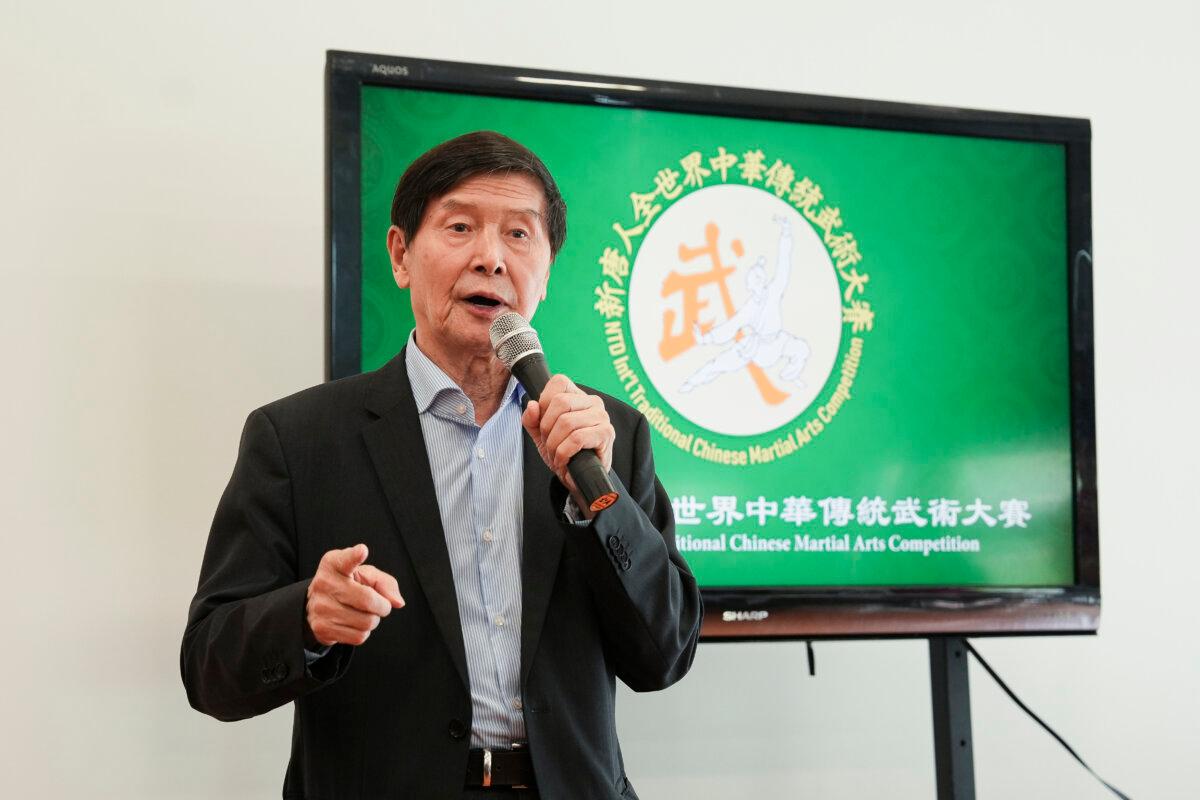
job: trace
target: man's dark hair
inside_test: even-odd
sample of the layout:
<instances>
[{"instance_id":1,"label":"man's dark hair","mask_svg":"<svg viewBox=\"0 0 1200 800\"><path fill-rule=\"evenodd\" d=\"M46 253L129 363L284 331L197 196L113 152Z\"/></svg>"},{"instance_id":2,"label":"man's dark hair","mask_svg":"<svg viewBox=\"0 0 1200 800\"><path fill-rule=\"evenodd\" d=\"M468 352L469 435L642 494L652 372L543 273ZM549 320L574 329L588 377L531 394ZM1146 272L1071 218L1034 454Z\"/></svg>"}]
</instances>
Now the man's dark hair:
<instances>
[{"instance_id":1,"label":"man's dark hair","mask_svg":"<svg viewBox=\"0 0 1200 800\"><path fill-rule=\"evenodd\" d=\"M566 205L551 174L537 155L513 139L492 131L478 131L459 136L436 146L419 157L408 167L398 182L391 208L391 223L403 231L406 242L411 242L416 234L430 199L446 194L463 181L481 175L524 173L538 180L543 188L546 202L545 224L548 232L552 261L561 248L566 237Z\"/></svg>"}]
</instances>

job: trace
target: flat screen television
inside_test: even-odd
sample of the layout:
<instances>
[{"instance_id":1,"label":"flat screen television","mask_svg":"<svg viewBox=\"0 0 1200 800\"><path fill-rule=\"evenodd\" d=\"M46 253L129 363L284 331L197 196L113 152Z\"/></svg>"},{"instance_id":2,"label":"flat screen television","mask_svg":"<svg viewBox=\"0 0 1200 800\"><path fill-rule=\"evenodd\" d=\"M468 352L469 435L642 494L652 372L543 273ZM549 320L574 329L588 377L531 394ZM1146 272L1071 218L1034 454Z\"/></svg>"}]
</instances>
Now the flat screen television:
<instances>
[{"instance_id":1,"label":"flat screen television","mask_svg":"<svg viewBox=\"0 0 1200 800\"><path fill-rule=\"evenodd\" d=\"M676 513L676 542L701 584L707 607L702 636L713 639L921 636L1094 632L1099 620L1091 291L1090 123L1080 120L330 51L327 60L327 372L332 379L379 367L402 348L413 323L407 297L393 282L384 242L395 184L411 160L434 145L465 132L491 128L538 152L556 178L569 208L567 241L552 267L549 295L533 320L553 368L638 407L652 426L656 466Z\"/></svg>"}]
</instances>

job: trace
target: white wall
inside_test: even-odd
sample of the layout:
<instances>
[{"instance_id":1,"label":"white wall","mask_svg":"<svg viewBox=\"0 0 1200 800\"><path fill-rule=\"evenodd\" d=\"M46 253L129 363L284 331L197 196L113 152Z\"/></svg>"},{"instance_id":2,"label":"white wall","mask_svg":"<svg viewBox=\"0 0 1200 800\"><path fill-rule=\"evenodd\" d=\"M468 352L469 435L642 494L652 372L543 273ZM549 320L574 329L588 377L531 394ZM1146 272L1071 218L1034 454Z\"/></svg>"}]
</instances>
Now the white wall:
<instances>
[{"instance_id":1,"label":"white wall","mask_svg":"<svg viewBox=\"0 0 1200 800\"><path fill-rule=\"evenodd\" d=\"M1189 608L1197 566L1195 364L1197 129L1196 3L913 2L678 5L631 2L386 3L2 2L0 6L0 261L5 289L0 303L5 359L0 632L7 653L0 671L0 794L11 797L248 798L278 796L288 751L289 709L228 726L189 710L177 673L178 643L213 508L230 471L241 423L250 408L322 379L322 68L328 48L1084 117L1093 119L1099 460L1105 614L1098 638L984 641L978 645L1018 690L1111 780L1137 798L1195 797L1195 756L1200 740L1200 653ZM800 644L704 645L688 680L660 696L622 693L620 725L630 773L644 797L928 798L934 796L927 661L921 642L818 644L818 677L807 678ZM979 798L1103 798L1107 794L975 671L973 676Z\"/></svg>"}]
</instances>

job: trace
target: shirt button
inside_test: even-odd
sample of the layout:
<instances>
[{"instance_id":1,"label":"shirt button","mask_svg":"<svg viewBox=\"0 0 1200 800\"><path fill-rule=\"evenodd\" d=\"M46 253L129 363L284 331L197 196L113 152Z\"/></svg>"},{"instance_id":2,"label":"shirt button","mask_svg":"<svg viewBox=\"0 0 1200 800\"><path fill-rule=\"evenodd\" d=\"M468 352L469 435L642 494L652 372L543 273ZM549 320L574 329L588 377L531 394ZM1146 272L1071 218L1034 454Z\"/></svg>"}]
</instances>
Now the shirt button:
<instances>
[{"instance_id":1,"label":"shirt button","mask_svg":"<svg viewBox=\"0 0 1200 800\"><path fill-rule=\"evenodd\" d=\"M483 541L488 542L492 542L494 537L493 534L492 529L489 528L484 530L482 535Z\"/></svg>"},{"instance_id":2,"label":"shirt button","mask_svg":"<svg viewBox=\"0 0 1200 800\"><path fill-rule=\"evenodd\" d=\"M506 620L504 616L498 613L494 618L494 624L499 627L504 625Z\"/></svg>"},{"instance_id":3,"label":"shirt button","mask_svg":"<svg viewBox=\"0 0 1200 800\"><path fill-rule=\"evenodd\" d=\"M513 708L516 710L522 710L523 704L520 698L514 698L512 702Z\"/></svg>"},{"instance_id":4,"label":"shirt button","mask_svg":"<svg viewBox=\"0 0 1200 800\"><path fill-rule=\"evenodd\" d=\"M460 415L466 414L467 409L466 405L460 403L456 408L456 412Z\"/></svg>"},{"instance_id":5,"label":"shirt button","mask_svg":"<svg viewBox=\"0 0 1200 800\"><path fill-rule=\"evenodd\" d=\"M476 452L477 457L482 460L486 457L485 452L483 448L478 448Z\"/></svg>"}]
</instances>

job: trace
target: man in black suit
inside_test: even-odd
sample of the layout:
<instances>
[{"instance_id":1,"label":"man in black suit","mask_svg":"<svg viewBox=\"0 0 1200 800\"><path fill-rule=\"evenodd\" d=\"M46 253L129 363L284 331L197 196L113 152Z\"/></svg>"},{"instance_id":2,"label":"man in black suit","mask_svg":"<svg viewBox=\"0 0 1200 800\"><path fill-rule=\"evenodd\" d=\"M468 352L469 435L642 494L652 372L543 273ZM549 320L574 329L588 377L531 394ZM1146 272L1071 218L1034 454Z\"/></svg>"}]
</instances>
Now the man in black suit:
<instances>
[{"instance_id":1,"label":"man in black suit","mask_svg":"<svg viewBox=\"0 0 1200 800\"><path fill-rule=\"evenodd\" d=\"M500 134L481 132L446 141L413 163L398 184L387 241L397 284L410 290L416 331L401 354L375 372L327 383L257 409L247 420L234 471L215 516L181 648L181 674L192 706L223 721L247 718L294 700L293 747L282 795L289 798L637 797L625 774L614 727L615 677L638 691L661 689L683 677L693 660L702 607L695 580L675 548L672 508L654 473L648 425L638 412L608 396L583 392L564 376L555 375L540 398L521 409L522 393L492 353L487 333L493 318L511 309L529 319L545 295L551 263L566 236L565 206L552 177L534 153ZM568 459L583 448L597 451L621 497L615 504L593 515L565 469Z\"/></svg>"}]
</instances>

